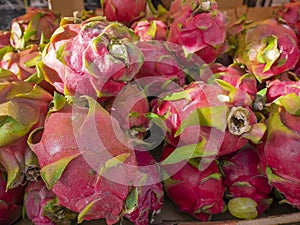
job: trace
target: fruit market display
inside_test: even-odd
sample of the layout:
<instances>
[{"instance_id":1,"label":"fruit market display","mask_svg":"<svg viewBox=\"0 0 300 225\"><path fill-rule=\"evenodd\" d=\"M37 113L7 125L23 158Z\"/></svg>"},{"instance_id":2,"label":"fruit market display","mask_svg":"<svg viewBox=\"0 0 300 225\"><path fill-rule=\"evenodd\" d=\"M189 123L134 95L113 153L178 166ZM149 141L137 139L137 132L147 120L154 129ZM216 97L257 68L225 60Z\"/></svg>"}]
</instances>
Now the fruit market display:
<instances>
[{"instance_id":1,"label":"fruit market display","mask_svg":"<svg viewBox=\"0 0 300 225\"><path fill-rule=\"evenodd\" d=\"M299 12L300 2L292 1L279 7L274 17L260 21L251 21L245 16L236 21L229 21L226 13L220 10L216 1L198 0L174 0L168 9L145 0L127 1L101 0L101 15L86 14L63 17L48 9L28 8L27 13L14 19L9 30L0 33L0 225L11 225L23 219L31 220L33 225L66 225L101 220L108 224L123 222L139 225L155 223L156 214L163 213L164 201L171 201L178 211L200 221L208 221L216 215L228 213L237 219L254 219L268 212L273 202L280 202L300 210L300 83Z\"/></svg>"}]
</instances>

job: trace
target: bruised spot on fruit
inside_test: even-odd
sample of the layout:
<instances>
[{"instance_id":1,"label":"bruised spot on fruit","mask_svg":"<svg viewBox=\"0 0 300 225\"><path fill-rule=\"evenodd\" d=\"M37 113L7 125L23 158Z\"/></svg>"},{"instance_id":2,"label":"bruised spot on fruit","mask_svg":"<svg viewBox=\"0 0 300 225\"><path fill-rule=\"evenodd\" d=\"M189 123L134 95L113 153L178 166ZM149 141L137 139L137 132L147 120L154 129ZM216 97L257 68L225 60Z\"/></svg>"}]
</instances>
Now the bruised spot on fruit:
<instances>
[{"instance_id":1,"label":"bruised spot on fruit","mask_svg":"<svg viewBox=\"0 0 300 225\"><path fill-rule=\"evenodd\" d=\"M240 135L247 132L251 129L251 126L249 124L249 112L248 110L244 108L239 106L240 107L233 107L230 112L227 119L227 123L230 134L231 133L235 135Z\"/></svg>"}]
</instances>

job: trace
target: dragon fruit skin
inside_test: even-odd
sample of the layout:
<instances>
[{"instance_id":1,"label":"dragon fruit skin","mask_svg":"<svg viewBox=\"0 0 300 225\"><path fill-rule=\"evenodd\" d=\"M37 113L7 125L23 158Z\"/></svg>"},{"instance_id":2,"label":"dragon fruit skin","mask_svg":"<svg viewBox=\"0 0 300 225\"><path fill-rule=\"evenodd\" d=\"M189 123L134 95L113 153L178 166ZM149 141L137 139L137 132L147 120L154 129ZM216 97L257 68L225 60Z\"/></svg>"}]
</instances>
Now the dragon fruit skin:
<instances>
[{"instance_id":1,"label":"dragon fruit skin","mask_svg":"<svg viewBox=\"0 0 300 225\"><path fill-rule=\"evenodd\" d=\"M264 145L263 153L267 161L267 165L274 171L274 173L280 176L287 176L293 179L300 179L299 165L296 163L300 156L297 153L297 149L299 149L299 134L300 132L298 124L299 122L299 116L292 115L282 108L281 111L274 110L268 119L268 131L266 139ZM290 141L282 143L287 137ZM278 129L273 123L277 124Z\"/></svg>"},{"instance_id":2,"label":"dragon fruit skin","mask_svg":"<svg viewBox=\"0 0 300 225\"><path fill-rule=\"evenodd\" d=\"M174 202L178 209L202 221L207 221L211 215L223 213L226 209L223 197L225 190L225 188L222 182L222 176L216 163L214 160L206 169L202 171L186 162L183 166L181 162L176 164L162 165L163 174L169 177L163 181L166 193L170 199ZM172 146L166 145L163 150L161 158L162 162L175 149ZM178 171L175 174L174 171Z\"/></svg>"},{"instance_id":3,"label":"dragon fruit skin","mask_svg":"<svg viewBox=\"0 0 300 225\"><path fill-rule=\"evenodd\" d=\"M220 79L228 83L229 84L253 97L254 97L257 92L257 82L254 76L243 76L247 73L236 64L230 64L230 65L226 67L221 64L216 63L211 65L210 69L211 69L216 79Z\"/></svg>"},{"instance_id":4,"label":"dragon fruit skin","mask_svg":"<svg viewBox=\"0 0 300 225\"><path fill-rule=\"evenodd\" d=\"M135 149L135 153L140 172L144 173L147 177L146 184L141 186L137 187L139 191L138 198L137 208L132 212L124 216L136 225L146 225L152 222L153 218L156 214L160 213L163 203L164 194L163 185L161 179L160 172L156 166L155 167L156 162L149 152L145 149L139 150L141 149Z\"/></svg>"},{"instance_id":5,"label":"dragon fruit skin","mask_svg":"<svg viewBox=\"0 0 300 225\"><path fill-rule=\"evenodd\" d=\"M292 1L283 4L276 13L276 15L278 18L278 19L282 20L292 28L295 32L298 38L298 41L300 41L300 16L299 11L300 3L297 1L292 0Z\"/></svg>"},{"instance_id":6,"label":"dragon fruit skin","mask_svg":"<svg viewBox=\"0 0 300 225\"><path fill-rule=\"evenodd\" d=\"M12 46L18 49L22 49L31 44L40 44L41 39L47 42L50 38L53 32L58 28L60 19L57 14L52 11L48 9L28 8L25 14L17 17L13 19L11 27L11 38L10 42Z\"/></svg>"},{"instance_id":7,"label":"dragon fruit skin","mask_svg":"<svg viewBox=\"0 0 300 225\"><path fill-rule=\"evenodd\" d=\"M158 95L165 91L174 89L185 84L185 76L183 71L175 58L168 49L169 43L162 42L153 40L154 41L142 41L137 43L137 46L143 54L144 62L139 71L134 77L135 81L141 85L144 88L148 95ZM156 79L151 78L155 77Z\"/></svg>"},{"instance_id":8,"label":"dragon fruit skin","mask_svg":"<svg viewBox=\"0 0 300 225\"><path fill-rule=\"evenodd\" d=\"M24 190L24 186L20 186L16 188L12 189L6 190L7 185L2 173L0 173L0 224L10 225L17 221L21 216L22 214L22 209Z\"/></svg>"},{"instance_id":9,"label":"dragon fruit skin","mask_svg":"<svg viewBox=\"0 0 300 225\"><path fill-rule=\"evenodd\" d=\"M163 119L167 129L166 136L166 141L173 146L179 147L199 143L203 140L211 140L214 144L214 148L208 149L210 153L219 156L228 154L242 148L249 140L256 142L260 140L263 135L264 129L264 124L258 123L255 115L249 106L238 107L225 105L218 97L226 94L219 86L215 85L207 84L200 82L193 82L183 88L183 90L173 91L171 95L152 103L153 107L152 111L158 115ZM210 119L203 123L200 119L194 122L190 121L197 110L205 110L210 109L212 114ZM244 114L244 125L241 127L233 121L240 115ZM185 127L184 123L192 124ZM183 131L178 135L179 128ZM237 133L236 130L243 131Z\"/></svg>"},{"instance_id":10,"label":"dragon fruit skin","mask_svg":"<svg viewBox=\"0 0 300 225\"><path fill-rule=\"evenodd\" d=\"M36 69L35 65L29 65L30 61L34 60L38 61L39 58L41 58L41 54L39 49L37 45L31 45L26 48L16 52L12 49L6 52L0 60L0 67L13 73L16 77L17 78L13 80L26 80L31 76L37 73L37 69ZM53 93L54 89L54 87L47 82L43 80L41 81L37 84L50 93Z\"/></svg>"},{"instance_id":11,"label":"dragon fruit skin","mask_svg":"<svg viewBox=\"0 0 300 225\"><path fill-rule=\"evenodd\" d=\"M0 31L0 49L2 48L10 45L10 37L11 33L8 31Z\"/></svg>"},{"instance_id":12,"label":"dragon fruit skin","mask_svg":"<svg viewBox=\"0 0 300 225\"><path fill-rule=\"evenodd\" d=\"M101 0L104 15L107 19L109 21L117 21L122 23L128 26L131 26L133 22L137 21L138 20L146 15L146 12L147 0L135 0L128 2L124 3L124 1L118 0Z\"/></svg>"},{"instance_id":13,"label":"dragon fruit skin","mask_svg":"<svg viewBox=\"0 0 300 225\"><path fill-rule=\"evenodd\" d=\"M146 118L146 114L150 111L149 107L149 103L146 94L143 90L141 86L136 83L132 82L124 87L120 92L116 98L110 99L109 100L114 102L108 105L106 100L104 103L106 109L107 107L112 116L118 120L121 127L125 132L132 136L134 136L142 139L146 135L146 130L149 126L149 120Z\"/></svg>"},{"instance_id":14,"label":"dragon fruit skin","mask_svg":"<svg viewBox=\"0 0 300 225\"><path fill-rule=\"evenodd\" d=\"M67 24L58 29L53 35L43 58L43 62L46 68L45 73L46 80L54 85L59 92L69 95L81 94L102 97L115 97L125 85L125 83L133 79L134 75L138 72L143 61L142 56L139 50L132 42L137 38L131 30L123 25L114 22L110 23L100 16L86 21L78 25ZM62 31L65 27L67 30Z\"/></svg>"},{"instance_id":15,"label":"dragon fruit skin","mask_svg":"<svg viewBox=\"0 0 300 225\"><path fill-rule=\"evenodd\" d=\"M167 28L166 24L162 21L154 18L149 18L147 19L138 21L134 23L131 27L134 30L135 34L139 36L141 41L147 41L152 40L165 41L167 36Z\"/></svg>"},{"instance_id":16,"label":"dragon fruit skin","mask_svg":"<svg viewBox=\"0 0 300 225\"><path fill-rule=\"evenodd\" d=\"M47 203L51 199L55 198L55 194L50 190L48 190L46 186L42 180L41 179L37 182L30 182L27 186L25 192L24 201L24 205L26 210L26 214L29 219L36 225L54 225L56 224L47 217L43 215L43 208Z\"/></svg>"},{"instance_id":17,"label":"dragon fruit skin","mask_svg":"<svg viewBox=\"0 0 300 225\"><path fill-rule=\"evenodd\" d=\"M20 80L24 80L36 72L35 68L30 67L26 67L25 63L31 59L39 56L41 54L40 53L37 46L34 45L29 48L21 51L19 52L12 51L5 54L1 60L0 63L1 68L8 70L15 74L18 78Z\"/></svg>"},{"instance_id":18,"label":"dragon fruit skin","mask_svg":"<svg viewBox=\"0 0 300 225\"><path fill-rule=\"evenodd\" d=\"M61 110L54 112L47 118L40 141L34 141L35 137L37 133L32 133L30 140L30 146L37 156L41 167L41 174L43 179L47 185L56 195L58 200L58 204L78 213L78 222L95 219L104 218L108 224L114 224L119 220L124 202L130 190L129 185L132 181L135 174L135 167L136 163L133 150L130 149L120 141L125 139L124 133L118 128L119 133L115 133L117 128L111 124L112 120L116 122L95 100L89 99L96 105L90 107L89 111L78 106L65 106ZM102 141L102 146L97 145L92 137L91 133L96 123L96 132L105 129L107 132L98 132L99 137ZM77 118L81 128L76 132L74 128ZM122 162L130 166L123 169Z\"/></svg>"},{"instance_id":19,"label":"dragon fruit skin","mask_svg":"<svg viewBox=\"0 0 300 225\"><path fill-rule=\"evenodd\" d=\"M223 182L225 186L228 190L227 194L229 198L244 197L254 200L258 204L256 209L259 215L260 214L267 210L271 203L269 199L269 195L272 189L272 188L268 183L267 177L262 174L259 170L259 165L260 161L259 156L256 150L250 147L239 150L232 154L225 156L221 159L222 170L224 174Z\"/></svg>"},{"instance_id":20,"label":"dragon fruit skin","mask_svg":"<svg viewBox=\"0 0 300 225\"><path fill-rule=\"evenodd\" d=\"M289 93L291 94L284 95L273 101L269 109L269 115L267 119L267 131L262 144L258 145L261 162L261 166L262 170L268 177L270 184L283 194L286 199L290 204L300 208L300 197L299 193L300 181L299 154L300 141L299 116L298 112L300 107L299 98L295 93Z\"/></svg>"},{"instance_id":21,"label":"dragon fruit skin","mask_svg":"<svg viewBox=\"0 0 300 225\"><path fill-rule=\"evenodd\" d=\"M34 225L46 225L67 224L71 224L72 220L76 219L77 215L69 210L59 206L55 206L56 199L56 195L50 190L46 186L42 179L35 182L31 182L26 186L24 198L24 205L26 212L27 217L31 220Z\"/></svg>"},{"instance_id":22,"label":"dragon fruit skin","mask_svg":"<svg viewBox=\"0 0 300 225\"><path fill-rule=\"evenodd\" d=\"M282 81L278 79L266 83L268 84L267 85L267 92L266 94L267 102L272 102L281 96L288 95L286 94L294 93L298 95L299 97L300 93L300 81L284 80Z\"/></svg>"},{"instance_id":23,"label":"dragon fruit skin","mask_svg":"<svg viewBox=\"0 0 300 225\"><path fill-rule=\"evenodd\" d=\"M245 29L245 35L243 31L239 36L238 47L235 60L240 63L245 64L247 69L256 76L259 81L265 80L294 68L298 61L299 57L299 51L297 38L295 33L289 26L280 23L273 19L268 19L254 23Z\"/></svg>"},{"instance_id":24,"label":"dragon fruit skin","mask_svg":"<svg viewBox=\"0 0 300 225\"><path fill-rule=\"evenodd\" d=\"M192 54L194 53L198 55L205 63L210 63L214 62L221 53L225 50L226 40L226 32L227 20L225 16L222 12L217 9L216 4L218 3L209 1L205 2L199 0L199 1L188 2L183 5L190 4L190 6L182 7L181 10L174 14L174 18L171 24L168 36L167 41L180 45L182 45L186 53ZM192 11L192 3L198 4L198 8L195 7ZM178 26L179 23L182 26ZM218 33L218 35L214 34Z\"/></svg>"},{"instance_id":25,"label":"dragon fruit skin","mask_svg":"<svg viewBox=\"0 0 300 225\"><path fill-rule=\"evenodd\" d=\"M6 170L8 174L7 177L7 188L12 188L17 186L23 182L28 167L36 165L34 156L30 154L30 151L27 145L27 137L32 130L42 126L48 112L48 107L52 99L51 95L43 89L38 86L31 83L20 81L2 81L0 84L1 89L0 108L0 113L2 121L0 128L1 135L0 142L0 162Z\"/></svg>"}]
</instances>

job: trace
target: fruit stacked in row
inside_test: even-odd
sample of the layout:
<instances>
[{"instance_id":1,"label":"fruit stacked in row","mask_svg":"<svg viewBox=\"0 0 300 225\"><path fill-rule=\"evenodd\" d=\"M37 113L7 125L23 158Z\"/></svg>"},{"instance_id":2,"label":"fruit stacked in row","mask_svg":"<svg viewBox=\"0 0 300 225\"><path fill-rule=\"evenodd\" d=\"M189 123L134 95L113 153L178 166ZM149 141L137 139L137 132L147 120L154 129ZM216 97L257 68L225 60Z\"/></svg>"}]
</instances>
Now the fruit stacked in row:
<instances>
[{"instance_id":1,"label":"fruit stacked in row","mask_svg":"<svg viewBox=\"0 0 300 225\"><path fill-rule=\"evenodd\" d=\"M50 10L32 9L12 22L11 31L0 32L0 87L1 99L0 148L1 190L0 224L12 224L20 217L23 204L27 216L35 225L46 224L70 224L74 221L81 222L88 220L105 219L107 224L114 224L121 220L128 220L135 224L149 224L162 209L165 195L172 200L178 209L202 221L208 221L213 215L223 213L227 210L237 218L252 219L267 211L272 203L274 190L281 192L282 201L300 209L300 171L298 167L300 138L299 121L300 104L299 61L299 30L291 15L299 21L298 8L300 4L293 2L282 6L274 18L261 21L252 22L242 19L235 23L229 23L225 14L219 9L216 1L196 0L174 0L169 10L160 5L154 5L149 1L134 1L102 0L103 16L84 18L61 18Z\"/></svg>"}]
</instances>

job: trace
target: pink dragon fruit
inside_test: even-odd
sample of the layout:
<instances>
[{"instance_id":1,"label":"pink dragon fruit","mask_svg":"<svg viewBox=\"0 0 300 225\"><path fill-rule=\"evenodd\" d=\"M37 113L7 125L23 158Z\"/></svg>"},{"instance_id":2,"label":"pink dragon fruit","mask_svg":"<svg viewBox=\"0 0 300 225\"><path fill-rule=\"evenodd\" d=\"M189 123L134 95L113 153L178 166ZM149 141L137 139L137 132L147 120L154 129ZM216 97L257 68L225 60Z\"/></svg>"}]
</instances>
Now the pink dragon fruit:
<instances>
[{"instance_id":1,"label":"pink dragon fruit","mask_svg":"<svg viewBox=\"0 0 300 225\"><path fill-rule=\"evenodd\" d=\"M266 209L267 210L272 202L272 198L270 198L270 194L272 187L268 183L267 177L262 174L259 170L258 166L260 162L259 156L256 150L248 146L247 148L239 150L239 151L229 155L227 155L220 159L221 163L221 167L224 175L223 182L225 186L228 190L227 195L230 199L235 199L234 201L245 199L249 199L250 202L255 201L257 205L251 209L248 207L246 211L242 208L232 208L232 204L229 204L228 211L234 215L239 215L240 213L240 218L247 219L252 219L263 213Z\"/></svg>"},{"instance_id":2,"label":"pink dragon fruit","mask_svg":"<svg viewBox=\"0 0 300 225\"><path fill-rule=\"evenodd\" d=\"M294 93L299 96L300 96L300 81L286 80L280 81L282 80L276 79L275 80L268 82L267 83L267 92L266 94L267 102L271 102L282 96L288 95L289 94Z\"/></svg>"},{"instance_id":3,"label":"pink dragon fruit","mask_svg":"<svg viewBox=\"0 0 300 225\"><path fill-rule=\"evenodd\" d=\"M31 220L34 225L51 225L64 224L68 225L77 218L77 214L63 207L55 205L56 201L56 195L52 191L47 189L46 184L40 179L36 182L30 182L27 186L25 190L24 205L26 212L27 217Z\"/></svg>"},{"instance_id":4,"label":"pink dragon fruit","mask_svg":"<svg viewBox=\"0 0 300 225\"><path fill-rule=\"evenodd\" d=\"M38 86L22 81L2 81L0 84L1 89L0 110L1 119L0 134L0 161L8 173L7 188L11 188L17 186L23 182L23 178L27 175L27 170L36 165L36 161L34 157L26 144L28 135L33 129L43 126L46 115L48 112L48 107L52 97L50 94Z\"/></svg>"},{"instance_id":5,"label":"pink dragon fruit","mask_svg":"<svg viewBox=\"0 0 300 225\"><path fill-rule=\"evenodd\" d=\"M185 75L182 68L178 63L176 57L173 56L169 50L170 44L157 41L142 41L137 43L137 46L143 54L144 62L139 71L134 77L135 81L141 85L146 92L148 96L157 96L162 92L174 89L185 84Z\"/></svg>"},{"instance_id":6,"label":"pink dragon fruit","mask_svg":"<svg viewBox=\"0 0 300 225\"><path fill-rule=\"evenodd\" d=\"M206 63L213 63L221 53L225 50L226 40L226 32L227 20L224 14L218 8L216 1L206 1L202 0L186 1L180 0L174 7L178 5L180 9L175 9L176 13L171 16L173 16L173 20L171 24L167 40L170 42L183 46L186 55L195 53ZM173 3L169 12L172 12Z\"/></svg>"},{"instance_id":7,"label":"pink dragon fruit","mask_svg":"<svg viewBox=\"0 0 300 225\"><path fill-rule=\"evenodd\" d=\"M264 133L265 127L264 123L258 123L255 115L249 106L230 106L219 100L225 96L226 92L216 85L212 85L199 82L193 82L187 86L182 90L176 90L166 95L159 99L154 103L153 112L159 116L166 129L166 138L168 143L178 148L170 155L169 162L174 162L195 157L214 156L224 155L236 151L242 147L250 140L255 143L259 142Z\"/></svg>"},{"instance_id":8,"label":"pink dragon fruit","mask_svg":"<svg viewBox=\"0 0 300 225\"><path fill-rule=\"evenodd\" d=\"M24 193L24 187L20 186L16 188L7 190L6 187L7 186L6 181L3 175L3 173L0 173L0 224L10 225L17 221L21 216L22 214L23 197Z\"/></svg>"},{"instance_id":9,"label":"pink dragon fruit","mask_svg":"<svg viewBox=\"0 0 300 225\"><path fill-rule=\"evenodd\" d=\"M125 85L128 82L132 80L134 76L139 70L143 62L142 55L134 43L136 39L132 30L116 22L109 23L103 17L96 17L85 21L81 24L66 24L59 28L52 37L50 43L46 49L43 59L45 75L46 80L54 85L59 92L68 95L82 94L103 97L115 97Z\"/></svg>"},{"instance_id":10,"label":"pink dragon fruit","mask_svg":"<svg viewBox=\"0 0 300 225\"><path fill-rule=\"evenodd\" d=\"M10 40L12 46L18 49L22 49L31 44L41 44L41 42L48 42L52 34L57 28L60 20L57 14L50 10L46 9L28 8L26 14L20 16L13 19L11 27L11 42Z\"/></svg>"},{"instance_id":11,"label":"pink dragon fruit","mask_svg":"<svg viewBox=\"0 0 300 225\"><path fill-rule=\"evenodd\" d=\"M107 224L114 224L119 220L128 194L136 176L136 163L134 151L128 147L128 140L116 121L106 110L90 97L86 97L87 101L80 101L73 105L64 105L57 104L56 109L51 109L52 112L46 120L43 131L37 130L30 135L29 142L31 147L38 158L41 169L41 175L48 188L52 190L57 197L59 206L63 206L77 213L78 213L78 222L85 220L89 220L102 218L106 219ZM88 109L83 106L87 104Z\"/></svg>"},{"instance_id":12,"label":"pink dragon fruit","mask_svg":"<svg viewBox=\"0 0 300 225\"><path fill-rule=\"evenodd\" d=\"M103 9L104 16L106 17L108 21L117 21L123 23L128 26L131 26L133 22L137 21L138 20L146 15L147 0L135 0L126 2L119 0L101 0L101 5Z\"/></svg>"},{"instance_id":13,"label":"pink dragon fruit","mask_svg":"<svg viewBox=\"0 0 300 225\"><path fill-rule=\"evenodd\" d=\"M278 20L283 21L291 27L295 32L299 42L300 40L300 15L299 11L300 7L300 3L299 2L295 0L291 0L290 2L282 4L277 11L276 14Z\"/></svg>"},{"instance_id":14,"label":"pink dragon fruit","mask_svg":"<svg viewBox=\"0 0 300 225\"><path fill-rule=\"evenodd\" d=\"M289 70L295 67L299 59L299 51L297 38L295 32L288 26L279 22L274 19L266 19L266 20L257 22L246 27L245 31L240 33L238 39L238 46L235 58L237 62L244 64L249 71L254 74L259 81L263 81Z\"/></svg>"},{"instance_id":15,"label":"pink dragon fruit","mask_svg":"<svg viewBox=\"0 0 300 225\"><path fill-rule=\"evenodd\" d=\"M295 206L300 210L300 197L299 193L300 187L300 172L299 164L300 134L299 123L300 119L299 115L300 103L300 97L295 93L289 93L291 94L284 95L278 98L268 107L269 115L267 119L267 131L263 143L259 145L259 151L261 159L261 164L262 170L268 177L270 184L283 194L286 199L285 201Z\"/></svg>"},{"instance_id":16,"label":"pink dragon fruit","mask_svg":"<svg viewBox=\"0 0 300 225\"><path fill-rule=\"evenodd\" d=\"M256 78L239 67L239 65L234 63L226 67L217 63L213 63L210 67L213 73L211 77L208 78L208 82L216 82L224 89L229 92L229 103L236 106L243 106L247 105L251 106L254 100L255 96L257 92L257 83Z\"/></svg>"},{"instance_id":17,"label":"pink dragon fruit","mask_svg":"<svg viewBox=\"0 0 300 225\"><path fill-rule=\"evenodd\" d=\"M0 31L0 49L2 48L10 45L10 37L11 33L8 31Z\"/></svg>"},{"instance_id":18,"label":"pink dragon fruit","mask_svg":"<svg viewBox=\"0 0 300 225\"><path fill-rule=\"evenodd\" d=\"M224 212L226 208L223 198L225 188L222 182L222 176L216 162L214 161L204 170L199 169L197 162L194 161L193 165L188 162L179 162L174 164L164 165L162 166L162 170L165 190L168 196L175 204L179 210L191 215L200 220L206 221L214 214L219 214ZM163 148L162 157L162 162L174 151L174 147L167 145Z\"/></svg>"},{"instance_id":19,"label":"pink dragon fruit","mask_svg":"<svg viewBox=\"0 0 300 225\"><path fill-rule=\"evenodd\" d=\"M106 105L105 106L111 114L114 117L118 120L121 127L128 135L142 139L145 137L147 129L149 125L149 121L146 117L146 114L150 111L149 107L149 103L146 94L143 90L141 86L136 83L132 82L124 87L120 92L117 97L109 100L114 102L109 104L105 101L102 105Z\"/></svg>"},{"instance_id":20,"label":"pink dragon fruit","mask_svg":"<svg viewBox=\"0 0 300 225\"><path fill-rule=\"evenodd\" d=\"M135 187L132 191L132 195L128 195L134 198L134 195L138 195L137 205L134 211L129 212L125 213L124 217L128 219L136 225L147 225L151 223L154 219L155 214L161 213L160 212L163 204L164 192L160 174L155 160L147 150L137 148L135 152L139 169L142 174L142 176L146 176L146 182L140 186Z\"/></svg>"},{"instance_id":21,"label":"pink dragon fruit","mask_svg":"<svg viewBox=\"0 0 300 225\"><path fill-rule=\"evenodd\" d=\"M0 66L4 71L4 69L13 73L17 78L13 80L23 80L36 83L37 84L50 93L53 93L54 89L52 85L45 81L44 81L42 76L39 71L40 71L38 67L39 63L38 61L41 59L41 53L37 45L32 45L28 47L17 52L12 49L8 49L0 58Z\"/></svg>"},{"instance_id":22,"label":"pink dragon fruit","mask_svg":"<svg viewBox=\"0 0 300 225\"><path fill-rule=\"evenodd\" d=\"M152 40L165 41L167 36L167 28L166 24L162 21L154 18L150 18L142 20L136 22L131 26L135 33L135 34L139 36L141 41L147 41Z\"/></svg>"},{"instance_id":23,"label":"pink dragon fruit","mask_svg":"<svg viewBox=\"0 0 300 225\"><path fill-rule=\"evenodd\" d=\"M40 50L39 52L37 45L33 45L28 48L18 52L13 51L7 51L3 56L1 59L0 64L1 68L8 70L15 74L18 78L20 80L24 80L36 72L35 68L29 67L26 66L26 62L34 58L38 58L40 55Z\"/></svg>"}]
</instances>

